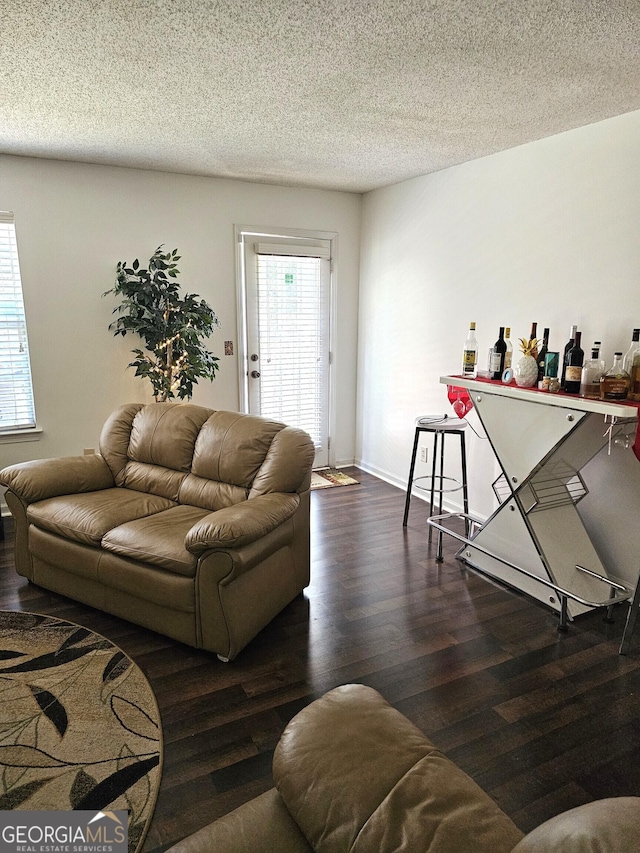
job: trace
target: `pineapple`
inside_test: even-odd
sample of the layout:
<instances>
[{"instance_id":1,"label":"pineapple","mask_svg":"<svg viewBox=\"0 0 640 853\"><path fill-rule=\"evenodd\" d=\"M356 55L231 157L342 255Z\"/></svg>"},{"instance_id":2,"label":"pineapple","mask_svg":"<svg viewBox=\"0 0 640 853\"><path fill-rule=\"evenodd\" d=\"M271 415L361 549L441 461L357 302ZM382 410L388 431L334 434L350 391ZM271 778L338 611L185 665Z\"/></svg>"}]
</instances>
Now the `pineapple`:
<instances>
[{"instance_id":1,"label":"pineapple","mask_svg":"<svg viewBox=\"0 0 640 853\"><path fill-rule=\"evenodd\" d=\"M516 365L514 373L516 384L521 387L533 387L537 384L538 370L537 357L539 341L535 339L528 339L520 338L521 350L523 354Z\"/></svg>"}]
</instances>

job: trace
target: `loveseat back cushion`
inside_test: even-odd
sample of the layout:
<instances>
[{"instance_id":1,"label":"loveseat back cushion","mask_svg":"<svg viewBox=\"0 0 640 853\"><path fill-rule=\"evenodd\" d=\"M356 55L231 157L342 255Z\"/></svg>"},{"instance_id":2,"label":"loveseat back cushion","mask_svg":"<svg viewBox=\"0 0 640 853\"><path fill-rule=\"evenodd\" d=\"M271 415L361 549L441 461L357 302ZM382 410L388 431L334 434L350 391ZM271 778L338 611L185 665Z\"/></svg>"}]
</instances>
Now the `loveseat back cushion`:
<instances>
[{"instance_id":1,"label":"loveseat back cushion","mask_svg":"<svg viewBox=\"0 0 640 853\"><path fill-rule=\"evenodd\" d=\"M195 445L202 426L214 410L189 404L155 403L151 404L133 404L122 407L111 415L103 428L100 441L101 454L111 469L117 485L162 496L176 502L181 485L191 468Z\"/></svg>"},{"instance_id":2,"label":"loveseat back cushion","mask_svg":"<svg viewBox=\"0 0 640 853\"><path fill-rule=\"evenodd\" d=\"M359 853L399 851L429 853L467 853L510 853L523 834L501 810L467 775L446 758L414 725L369 687L354 684L336 688L300 712L286 727L276 749L273 762L274 781L284 803L316 853Z\"/></svg>"},{"instance_id":3,"label":"loveseat back cushion","mask_svg":"<svg viewBox=\"0 0 640 853\"><path fill-rule=\"evenodd\" d=\"M234 485L246 490L250 488L272 445L274 439L284 428L283 424L255 416L235 412L217 411L210 416L202 428L196 442L191 471L194 476L205 479Z\"/></svg>"}]
</instances>

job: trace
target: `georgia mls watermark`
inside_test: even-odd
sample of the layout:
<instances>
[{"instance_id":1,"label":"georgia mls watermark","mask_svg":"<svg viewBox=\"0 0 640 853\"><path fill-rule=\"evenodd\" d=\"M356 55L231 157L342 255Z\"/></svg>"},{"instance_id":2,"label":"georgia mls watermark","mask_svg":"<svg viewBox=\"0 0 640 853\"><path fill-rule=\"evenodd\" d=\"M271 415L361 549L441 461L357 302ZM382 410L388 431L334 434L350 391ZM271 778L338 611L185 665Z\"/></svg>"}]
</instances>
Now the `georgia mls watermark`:
<instances>
[{"instance_id":1,"label":"georgia mls watermark","mask_svg":"<svg viewBox=\"0 0 640 853\"><path fill-rule=\"evenodd\" d=\"M128 843L128 814L127 810L109 811L15 811L0 811L0 853L127 853Z\"/></svg>"}]
</instances>

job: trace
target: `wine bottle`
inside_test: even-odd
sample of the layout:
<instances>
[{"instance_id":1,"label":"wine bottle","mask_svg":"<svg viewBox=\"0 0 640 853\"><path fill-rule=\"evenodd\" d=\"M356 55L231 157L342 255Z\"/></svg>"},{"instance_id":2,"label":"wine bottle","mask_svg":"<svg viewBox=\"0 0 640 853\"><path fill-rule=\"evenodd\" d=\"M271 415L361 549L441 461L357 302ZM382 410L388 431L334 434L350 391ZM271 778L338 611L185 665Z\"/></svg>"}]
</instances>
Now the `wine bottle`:
<instances>
[{"instance_id":1,"label":"wine bottle","mask_svg":"<svg viewBox=\"0 0 640 853\"><path fill-rule=\"evenodd\" d=\"M538 355L537 346L537 323L532 321L531 327L531 331L529 341L530 345L529 350L531 355L537 360Z\"/></svg>"},{"instance_id":2,"label":"wine bottle","mask_svg":"<svg viewBox=\"0 0 640 853\"><path fill-rule=\"evenodd\" d=\"M580 388L580 396L590 399L600 399L600 380L604 372L602 363L599 357L599 342L594 342L591 352L591 358L585 361L582 370Z\"/></svg>"},{"instance_id":3,"label":"wine bottle","mask_svg":"<svg viewBox=\"0 0 640 853\"><path fill-rule=\"evenodd\" d=\"M545 374L545 357L548 350L548 343L550 328L545 328L543 333L542 346L537 355L538 369L538 381L542 380Z\"/></svg>"},{"instance_id":4,"label":"wine bottle","mask_svg":"<svg viewBox=\"0 0 640 853\"><path fill-rule=\"evenodd\" d=\"M513 351L513 345L510 340L510 327L505 327L505 337L506 349L504 363L504 368L506 369L512 367Z\"/></svg>"},{"instance_id":5,"label":"wine bottle","mask_svg":"<svg viewBox=\"0 0 640 853\"><path fill-rule=\"evenodd\" d=\"M612 366L602 377L600 381L600 398L603 400L623 400L627 398L630 384L630 379L629 374L623 369L623 359L622 352L616 352L614 355L614 361Z\"/></svg>"},{"instance_id":6,"label":"wine bottle","mask_svg":"<svg viewBox=\"0 0 640 853\"><path fill-rule=\"evenodd\" d=\"M467 339L464 344L463 354L462 376L474 379L477 375L477 366L478 346L475 333L476 327L476 322L470 322L469 331Z\"/></svg>"},{"instance_id":7,"label":"wine bottle","mask_svg":"<svg viewBox=\"0 0 640 853\"><path fill-rule=\"evenodd\" d=\"M575 335L577 331L577 325L572 325L570 331L570 335L569 340L565 346L563 356L562 362L561 383L560 381L561 387L564 387L565 374L566 368L566 363L567 357L569 350L573 347L575 340Z\"/></svg>"},{"instance_id":8,"label":"wine bottle","mask_svg":"<svg viewBox=\"0 0 640 853\"><path fill-rule=\"evenodd\" d=\"M571 394L575 394L579 393L580 389L582 370L584 359L584 352L581 347L581 332L576 330L574 346L568 351L565 369L565 379L561 389L566 393Z\"/></svg>"},{"instance_id":9,"label":"wine bottle","mask_svg":"<svg viewBox=\"0 0 640 853\"><path fill-rule=\"evenodd\" d=\"M499 327L499 336L491 351L490 364L489 370L493 380L501 380L505 367L506 343L504 337L505 327Z\"/></svg>"}]
</instances>

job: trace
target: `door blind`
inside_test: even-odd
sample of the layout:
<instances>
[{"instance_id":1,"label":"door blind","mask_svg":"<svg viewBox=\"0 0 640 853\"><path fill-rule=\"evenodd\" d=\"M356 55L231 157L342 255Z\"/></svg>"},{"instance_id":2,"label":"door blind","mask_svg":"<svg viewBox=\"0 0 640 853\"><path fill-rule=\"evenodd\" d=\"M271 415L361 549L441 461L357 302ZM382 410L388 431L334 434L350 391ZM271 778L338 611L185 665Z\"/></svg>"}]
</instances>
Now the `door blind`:
<instances>
[{"instance_id":1,"label":"door blind","mask_svg":"<svg viewBox=\"0 0 640 853\"><path fill-rule=\"evenodd\" d=\"M327 296L321 265L322 258L272 254L257 254L258 321L260 332L260 414L306 430L318 448L321 444L324 419L327 411L325 372L328 368L328 354L325 304ZM258 251L264 248L262 244L255 247Z\"/></svg>"},{"instance_id":2,"label":"door blind","mask_svg":"<svg viewBox=\"0 0 640 853\"><path fill-rule=\"evenodd\" d=\"M17 429L33 428L36 424L26 325L13 213L0 211L0 432Z\"/></svg>"}]
</instances>

